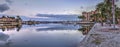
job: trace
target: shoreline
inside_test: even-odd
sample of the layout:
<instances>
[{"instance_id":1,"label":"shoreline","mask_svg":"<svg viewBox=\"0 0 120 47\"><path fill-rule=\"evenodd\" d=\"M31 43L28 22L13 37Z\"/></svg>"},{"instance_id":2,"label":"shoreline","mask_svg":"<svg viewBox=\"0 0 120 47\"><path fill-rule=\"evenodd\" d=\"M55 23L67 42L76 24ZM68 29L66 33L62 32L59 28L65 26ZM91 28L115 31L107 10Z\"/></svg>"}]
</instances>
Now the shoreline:
<instances>
[{"instance_id":1,"label":"shoreline","mask_svg":"<svg viewBox=\"0 0 120 47\"><path fill-rule=\"evenodd\" d=\"M84 41L85 43L87 39L88 41L88 39L90 35L89 35L92 30L95 26L95 24L94 24L90 31L88 33L85 37L80 43L78 47L80 47Z\"/></svg>"}]
</instances>

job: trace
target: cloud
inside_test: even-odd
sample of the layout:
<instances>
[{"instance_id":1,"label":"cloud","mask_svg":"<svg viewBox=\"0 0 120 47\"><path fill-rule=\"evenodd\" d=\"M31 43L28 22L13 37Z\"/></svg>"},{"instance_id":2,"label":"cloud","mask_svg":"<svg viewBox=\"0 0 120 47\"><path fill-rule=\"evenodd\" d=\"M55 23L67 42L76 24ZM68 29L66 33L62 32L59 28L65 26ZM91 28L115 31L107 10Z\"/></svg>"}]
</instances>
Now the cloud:
<instances>
[{"instance_id":1,"label":"cloud","mask_svg":"<svg viewBox=\"0 0 120 47\"><path fill-rule=\"evenodd\" d=\"M9 0L4 0L8 3L10 4L14 1Z\"/></svg>"},{"instance_id":2,"label":"cloud","mask_svg":"<svg viewBox=\"0 0 120 47\"><path fill-rule=\"evenodd\" d=\"M6 4L0 4L0 12L2 12L6 11L10 9L8 5Z\"/></svg>"}]
</instances>

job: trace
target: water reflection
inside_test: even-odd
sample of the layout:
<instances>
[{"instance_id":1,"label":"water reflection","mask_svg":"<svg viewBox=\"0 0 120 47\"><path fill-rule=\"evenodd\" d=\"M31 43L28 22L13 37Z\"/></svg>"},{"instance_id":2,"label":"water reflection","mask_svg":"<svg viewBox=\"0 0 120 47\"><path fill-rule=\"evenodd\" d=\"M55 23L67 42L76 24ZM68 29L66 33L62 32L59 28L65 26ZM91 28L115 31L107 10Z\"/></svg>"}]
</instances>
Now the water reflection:
<instances>
[{"instance_id":1,"label":"water reflection","mask_svg":"<svg viewBox=\"0 0 120 47\"><path fill-rule=\"evenodd\" d=\"M11 30L17 29L15 30L18 31L21 29L22 25L22 24L13 25L9 24L2 24L1 23L0 28L2 31L8 30L6 31Z\"/></svg>"},{"instance_id":2,"label":"water reflection","mask_svg":"<svg viewBox=\"0 0 120 47\"><path fill-rule=\"evenodd\" d=\"M18 25L7 25L3 24L0 29L2 29L2 31L5 31L1 33L6 34L10 37L7 37L5 42L3 43L6 43L2 45L1 43L0 46L1 47L1 46L4 47L76 47L85 36L88 32L90 29L90 27L86 26L79 25L67 24L69 25L65 24L44 24L30 25L26 25L22 24ZM80 29L83 29L83 27L86 29L82 30ZM17 32L18 31L20 32Z\"/></svg>"},{"instance_id":3,"label":"water reflection","mask_svg":"<svg viewBox=\"0 0 120 47\"><path fill-rule=\"evenodd\" d=\"M58 15L59 16L55 15L51 16L47 15L46 17L48 17L47 19L41 18L41 19L39 18L32 18L32 20L35 19L35 21L27 20L25 20L30 18L24 18L26 17L20 18L19 16L15 17L11 17L7 16L8 17L3 16L0 20L0 30L1 28L0 33L0 47L77 47L77 46L83 39L90 29L92 27L88 27L84 25L77 24L73 22L69 22L72 21L77 21L81 20L76 17L78 16L68 16L62 15L64 16ZM41 15L39 16L41 17ZM60 22L61 21L63 22Z\"/></svg>"},{"instance_id":4,"label":"water reflection","mask_svg":"<svg viewBox=\"0 0 120 47\"><path fill-rule=\"evenodd\" d=\"M0 34L0 41L7 41L7 40L9 37L7 34L1 33Z\"/></svg>"},{"instance_id":5,"label":"water reflection","mask_svg":"<svg viewBox=\"0 0 120 47\"><path fill-rule=\"evenodd\" d=\"M35 30L39 31L43 31L52 30L76 30L82 27L78 25L68 24L40 24L38 29ZM42 28L41 29L41 27L42 27Z\"/></svg>"},{"instance_id":6,"label":"water reflection","mask_svg":"<svg viewBox=\"0 0 120 47\"><path fill-rule=\"evenodd\" d=\"M82 32L84 36L85 35L86 35L92 27L92 25L74 25L70 24L66 25L60 24L38 24L40 25L36 25L39 27L35 30L37 31L41 31L54 30L77 30ZM4 33L5 30L9 31L10 30L15 30L19 32L22 27L23 26L25 25L20 24L16 25L12 25L2 24L1 26L0 24L0 28ZM31 27L29 26L35 26L35 24L31 25L26 26L29 27L27 26ZM24 26L23 28L25 28ZM42 27L42 28L41 29L41 27Z\"/></svg>"},{"instance_id":7,"label":"water reflection","mask_svg":"<svg viewBox=\"0 0 120 47\"><path fill-rule=\"evenodd\" d=\"M87 35L90 30L91 29L93 25L83 25L81 26L83 27L78 29L80 32L81 30L83 35Z\"/></svg>"},{"instance_id":8,"label":"water reflection","mask_svg":"<svg viewBox=\"0 0 120 47\"><path fill-rule=\"evenodd\" d=\"M9 44L8 38L9 40L9 35L5 34L1 32L0 33L0 47L5 47L9 45L8 42Z\"/></svg>"}]
</instances>

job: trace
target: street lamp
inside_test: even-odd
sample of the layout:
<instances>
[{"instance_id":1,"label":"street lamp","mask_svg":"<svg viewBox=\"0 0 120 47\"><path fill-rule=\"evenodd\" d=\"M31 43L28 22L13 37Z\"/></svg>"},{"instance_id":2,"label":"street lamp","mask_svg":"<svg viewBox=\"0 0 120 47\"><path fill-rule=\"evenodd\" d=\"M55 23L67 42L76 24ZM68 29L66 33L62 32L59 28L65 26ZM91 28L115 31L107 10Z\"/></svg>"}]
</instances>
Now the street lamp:
<instances>
[{"instance_id":1,"label":"street lamp","mask_svg":"<svg viewBox=\"0 0 120 47\"><path fill-rule=\"evenodd\" d=\"M117 28L115 26L115 0L112 0L112 9L113 21L113 29Z\"/></svg>"},{"instance_id":2,"label":"street lamp","mask_svg":"<svg viewBox=\"0 0 120 47\"><path fill-rule=\"evenodd\" d=\"M113 21L113 29L117 29L115 26L115 21L116 23L115 18L115 1L119 1L117 0L112 0L112 9Z\"/></svg>"}]
</instances>

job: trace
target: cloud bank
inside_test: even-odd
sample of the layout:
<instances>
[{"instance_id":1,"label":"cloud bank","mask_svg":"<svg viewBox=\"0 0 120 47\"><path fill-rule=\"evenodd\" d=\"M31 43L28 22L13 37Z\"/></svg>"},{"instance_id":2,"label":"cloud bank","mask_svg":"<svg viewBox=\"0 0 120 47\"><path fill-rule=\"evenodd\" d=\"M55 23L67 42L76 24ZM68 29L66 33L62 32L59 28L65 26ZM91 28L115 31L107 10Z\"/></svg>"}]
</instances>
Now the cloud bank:
<instances>
[{"instance_id":1,"label":"cloud bank","mask_svg":"<svg viewBox=\"0 0 120 47\"><path fill-rule=\"evenodd\" d=\"M10 0L5 0L8 4L12 4L14 2Z\"/></svg>"},{"instance_id":2,"label":"cloud bank","mask_svg":"<svg viewBox=\"0 0 120 47\"><path fill-rule=\"evenodd\" d=\"M10 9L8 5L6 4L0 4L0 12L2 12L6 11Z\"/></svg>"}]
</instances>

